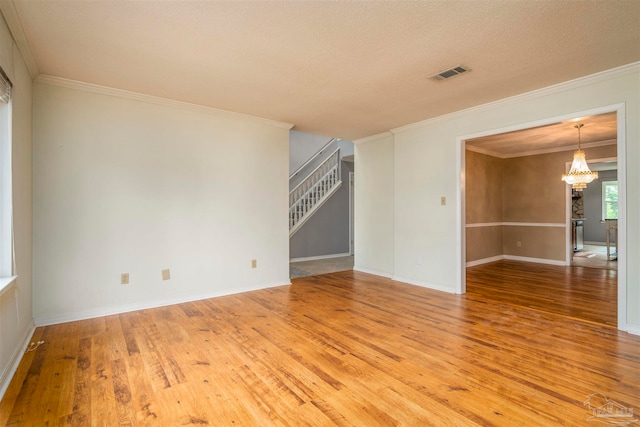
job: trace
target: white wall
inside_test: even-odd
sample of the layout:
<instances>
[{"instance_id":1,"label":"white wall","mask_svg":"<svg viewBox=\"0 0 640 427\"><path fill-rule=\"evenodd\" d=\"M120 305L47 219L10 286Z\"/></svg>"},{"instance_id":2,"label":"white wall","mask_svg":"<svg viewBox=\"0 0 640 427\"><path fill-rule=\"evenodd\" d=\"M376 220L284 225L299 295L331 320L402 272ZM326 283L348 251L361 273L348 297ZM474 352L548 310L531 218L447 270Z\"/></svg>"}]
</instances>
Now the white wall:
<instances>
[{"instance_id":1,"label":"white wall","mask_svg":"<svg viewBox=\"0 0 640 427\"><path fill-rule=\"evenodd\" d=\"M354 142L355 170L355 194L354 221L355 225L354 236L355 244L354 269L387 277L391 277L394 272L394 151L393 134L385 133ZM360 165L366 166L361 170Z\"/></svg>"},{"instance_id":2,"label":"white wall","mask_svg":"<svg viewBox=\"0 0 640 427\"><path fill-rule=\"evenodd\" d=\"M32 298L32 175L31 155L32 147L32 88L31 77L3 19L0 16L0 65L13 83L12 118L12 171L14 222L14 238L16 271L18 275L16 286L0 296L0 398L1 398L21 357L25 346L33 331Z\"/></svg>"},{"instance_id":3,"label":"white wall","mask_svg":"<svg viewBox=\"0 0 640 427\"><path fill-rule=\"evenodd\" d=\"M601 243L606 242L606 224L601 222L602 216L602 183L605 181L617 181L617 170L606 170L604 171L599 171L599 178L590 183L583 191L584 215L586 219L584 222L584 242L597 242ZM614 239L614 233L611 233L610 239Z\"/></svg>"},{"instance_id":4,"label":"white wall","mask_svg":"<svg viewBox=\"0 0 640 427\"><path fill-rule=\"evenodd\" d=\"M289 171L290 174L300 167L327 144L332 138L324 136L317 135L291 130L290 133Z\"/></svg>"},{"instance_id":5,"label":"white wall","mask_svg":"<svg viewBox=\"0 0 640 427\"><path fill-rule=\"evenodd\" d=\"M533 93L392 130L394 137L388 144L393 145L394 167L379 168L379 164L388 162L389 154L366 146L377 142L356 141L356 156L365 152L370 154L369 158L358 161L357 175L364 178L356 180L356 245L357 263L371 265L375 260L387 258L390 250L394 255L393 276L402 280L452 292L456 290L460 280L461 241L458 216L461 211L459 195L460 189L459 146L457 139L462 136L483 133L558 116L624 103L626 110L626 210L629 220L627 224L626 248L628 263L624 272L627 297L627 329L640 334L640 264L634 261L640 258L640 224L637 220L640 207L640 66L634 65L611 72L589 77ZM395 182L393 198L384 193L385 200L393 200L395 208L393 249L388 246L390 239L380 241L374 236L390 223L380 220L375 227L364 217L369 213L377 218L378 194L369 185L365 188L360 186L365 177L374 177L377 182ZM447 206L440 206L440 196L447 196Z\"/></svg>"},{"instance_id":6,"label":"white wall","mask_svg":"<svg viewBox=\"0 0 640 427\"><path fill-rule=\"evenodd\" d=\"M287 209L288 183L288 126L174 105L149 102L70 88L37 80L34 89L34 313L36 324L45 324L170 303L214 296L289 283ZM161 281L161 269L171 269L171 281ZM130 285L120 285L120 273L130 273ZM257 259L257 269L251 269L251 259Z\"/></svg>"}]
</instances>

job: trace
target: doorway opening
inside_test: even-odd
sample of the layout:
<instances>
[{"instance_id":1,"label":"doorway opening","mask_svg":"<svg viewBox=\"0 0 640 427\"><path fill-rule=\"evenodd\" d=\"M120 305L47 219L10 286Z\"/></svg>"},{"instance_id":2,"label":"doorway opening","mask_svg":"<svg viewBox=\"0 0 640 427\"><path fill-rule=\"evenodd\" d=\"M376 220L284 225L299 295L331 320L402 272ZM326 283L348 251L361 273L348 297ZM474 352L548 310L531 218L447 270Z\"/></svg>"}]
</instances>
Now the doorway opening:
<instances>
[{"instance_id":1,"label":"doorway opening","mask_svg":"<svg viewBox=\"0 0 640 427\"><path fill-rule=\"evenodd\" d=\"M571 190L569 204L569 208L571 212L571 239L569 243L569 255L572 266L612 270L618 270L617 253L617 239L618 201L617 156L603 159L590 159L588 162L590 170L598 172L598 178L591 183L581 192Z\"/></svg>"},{"instance_id":2,"label":"doorway opening","mask_svg":"<svg viewBox=\"0 0 640 427\"><path fill-rule=\"evenodd\" d=\"M461 209L461 270L460 294L468 291L468 275L474 276L476 271L466 269L498 262L503 263L500 270L506 273L517 262L548 266L549 270L560 269L570 272L568 281L579 273L581 259L573 263L571 193L571 187L559 180L565 165L577 147L577 136L573 127L576 122L584 123L583 140L591 125L592 132L583 147L587 153L587 159L617 159L616 167L618 180L620 217L617 221L616 265L619 270L611 269L607 276L612 288L606 296L611 302L612 296L616 304L607 307L609 319L620 329L626 329L625 251L624 244L626 225L623 208L625 204L624 159L625 135L623 105L616 105L501 129L460 137ZM563 304L581 304L567 296ZM498 187L486 185L486 181L498 181ZM597 245L602 241L593 239L585 242ZM592 221L604 227L599 216ZM572 312L565 307L561 314Z\"/></svg>"}]
</instances>

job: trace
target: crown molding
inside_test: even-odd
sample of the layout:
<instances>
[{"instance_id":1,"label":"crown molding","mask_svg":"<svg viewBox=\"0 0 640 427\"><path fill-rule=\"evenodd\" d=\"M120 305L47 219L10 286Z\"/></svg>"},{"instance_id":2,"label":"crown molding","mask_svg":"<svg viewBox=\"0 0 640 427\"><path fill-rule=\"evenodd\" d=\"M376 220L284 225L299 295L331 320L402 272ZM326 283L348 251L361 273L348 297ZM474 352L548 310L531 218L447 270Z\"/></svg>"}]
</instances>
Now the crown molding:
<instances>
[{"instance_id":1,"label":"crown molding","mask_svg":"<svg viewBox=\"0 0 640 427\"><path fill-rule=\"evenodd\" d=\"M488 149L471 145L467 143L464 148L465 150L497 158L503 159L505 158L503 154L499 153L499 152Z\"/></svg>"},{"instance_id":2,"label":"crown molding","mask_svg":"<svg viewBox=\"0 0 640 427\"><path fill-rule=\"evenodd\" d=\"M525 151L507 154L503 154L492 150L467 144L465 147L466 150L502 159L530 156L561 152L575 151L577 147L562 146L545 149ZM613 145L617 145L617 140L614 139L610 140L606 140L588 143L584 143L580 146L584 149Z\"/></svg>"},{"instance_id":3,"label":"crown molding","mask_svg":"<svg viewBox=\"0 0 640 427\"><path fill-rule=\"evenodd\" d=\"M574 152L578 147L555 147L550 149L526 151L518 153L510 154L502 156L503 159L511 158L545 154L561 152ZM605 146L616 145L618 140L604 140L606 141L595 142L583 144L581 146L582 149L592 148Z\"/></svg>"},{"instance_id":4,"label":"crown molding","mask_svg":"<svg viewBox=\"0 0 640 427\"><path fill-rule=\"evenodd\" d=\"M0 3L0 10L20 52L31 77L33 79L37 77L39 72L35 58L23 28L22 23L13 0L2 0Z\"/></svg>"},{"instance_id":5,"label":"crown molding","mask_svg":"<svg viewBox=\"0 0 640 427\"><path fill-rule=\"evenodd\" d=\"M640 71L640 61L639 61L597 73L532 91L465 109L410 124L389 130L395 135L422 128L439 121L453 119L475 114L494 109L499 107L508 106L514 103L533 99L605 81L636 73Z\"/></svg>"},{"instance_id":6,"label":"crown molding","mask_svg":"<svg viewBox=\"0 0 640 427\"><path fill-rule=\"evenodd\" d=\"M232 119L250 121L279 128L290 129L295 125L292 124L240 113L215 108L211 107L144 94L120 89L53 76L40 73L34 82L55 86L63 87L77 90L127 99L187 110Z\"/></svg>"},{"instance_id":7,"label":"crown molding","mask_svg":"<svg viewBox=\"0 0 640 427\"><path fill-rule=\"evenodd\" d=\"M394 136L391 132L387 131L388 132L384 132L366 137L362 138L352 141L354 145L358 145L367 143L385 138L392 137Z\"/></svg>"}]
</instances>

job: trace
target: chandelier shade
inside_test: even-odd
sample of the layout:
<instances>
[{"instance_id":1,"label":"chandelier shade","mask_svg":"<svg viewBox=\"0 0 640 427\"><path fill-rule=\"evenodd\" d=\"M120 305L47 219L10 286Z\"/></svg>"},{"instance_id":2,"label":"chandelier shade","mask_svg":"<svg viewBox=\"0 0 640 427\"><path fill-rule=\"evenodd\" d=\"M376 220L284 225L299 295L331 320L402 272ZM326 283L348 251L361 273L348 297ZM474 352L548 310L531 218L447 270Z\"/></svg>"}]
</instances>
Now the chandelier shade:
<instances>
[{"instance_id":1,"label":"chandelier shade","mask_svg":"<svg viewBox=\"0 0 640 427\"><path fill-rule=\"evenodd\" d=\"M585 153L580 146L581 142L580 131L584 124L578 124L574 126L578 129L578 150L574 152L573 161L569 173L562 174L562 180L564 181L577 191L581 191L591 182L598 178L598 172L590 170L586 160Z\"/></svg>"}]
</instances>

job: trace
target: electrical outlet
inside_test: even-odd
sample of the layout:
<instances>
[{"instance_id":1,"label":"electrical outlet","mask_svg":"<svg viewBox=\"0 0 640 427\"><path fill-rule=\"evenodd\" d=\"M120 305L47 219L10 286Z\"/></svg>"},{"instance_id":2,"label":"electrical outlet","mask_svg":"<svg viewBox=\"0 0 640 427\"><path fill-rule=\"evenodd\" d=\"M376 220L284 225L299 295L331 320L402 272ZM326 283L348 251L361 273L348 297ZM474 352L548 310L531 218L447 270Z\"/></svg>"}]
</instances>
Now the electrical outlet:
<instances>
[{"instance_id":1,"label":"electrical outlet","mask_svg":"<svg viewBox=\"0 0 640 427\"><path fill-rule=\"evenodd\" d=\"M517 241L516 244L518 248L522 246L522 245L521 241Z\"/></svg>"},{"instance_id":2,"label":"electrical outlet","mask_svg":"<svg viewBox=\"0 0 640 427\"><path fill-rule=\"evenodd\" d=\"M165 269L161 271L162 275L162 280L170 280L170 269Z\"/></svg>"},{"instance_id":3,"label":"electrical outlet","mask_svg":"<svg viewBox=\"0 0 640 427\"><path fill-rule=\"evenodd\" d=\"M257 261L256 259L252 259L251 262L251 268L257 268Z\"/></svg>"},{"instance_id":4,"label":"electrical outlet","mask_svg":"<svg viewBox=\"0 0 640 427\"><path fill-rule=\"evenodd\" d=\"M122 273L121 276L121 284L126 285L124 284L129 284L129 273Z\"/></svg>"},{"instance_id":5,"label":"electrical outlet","mask_svg":"<svg viewBox=\"0 0 640 427\"><path fill-rule=\"evenodd\" d=\"M447 197L443 196L441 198L441 206L445 206L446 204L446 198Z\"/></svg>"}]
</instances>

